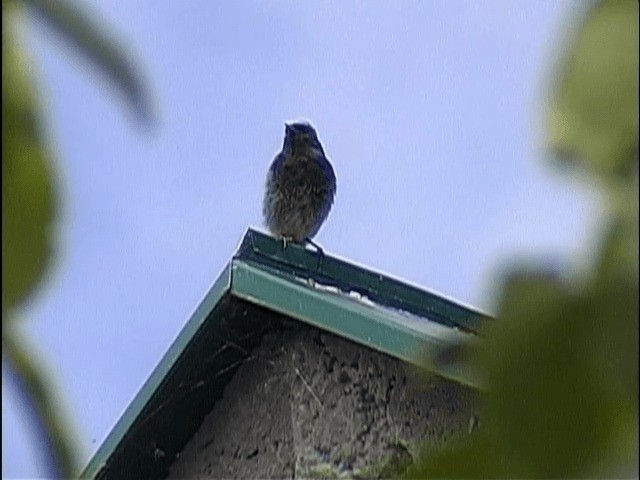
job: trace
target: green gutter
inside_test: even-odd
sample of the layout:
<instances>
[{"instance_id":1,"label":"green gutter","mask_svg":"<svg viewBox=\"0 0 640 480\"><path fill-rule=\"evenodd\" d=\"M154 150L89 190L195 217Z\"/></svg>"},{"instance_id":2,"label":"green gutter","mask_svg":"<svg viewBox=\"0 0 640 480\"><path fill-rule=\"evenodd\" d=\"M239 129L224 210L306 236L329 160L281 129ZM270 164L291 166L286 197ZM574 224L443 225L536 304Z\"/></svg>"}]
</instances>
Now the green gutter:
<instances>
[{"instance_id":1,"label":"green gutter","mask_svg":"<svg viewBox=\"0 0 640 480\"><path fill-rule=\"evenodd\" d=\"M329 256L319 259L317 254L295 244L290 244L284 250L283 243L259 232L249 229L235 258L251 264L258 264L261 269L284 275L288 274L291 279L296 277L311 278L336 287L343 291L359 292L376 302L418 315L451 326L477 333L483 324L491 318L486 314L442 296L414 286L375 271Z\"/></svg>"},{"instance_id":2,"label":"green gutter","mask_svg":"<svg viewBox=\"0 0 640 480\"><path fill-rule=\"evenodd\" d=\"M471 344L480 340L475 335L400 311L381 307L369 301L363 301L356 297L331 289L325 289L317 284L291 280L288 276L265 271L258 267L235 259L232 264L232 293L252 303L258 304L337 335L411 363L431 369L435 373L471 387L479 388L480 384L473 374L456 365L443 365L436 360L451 345Z\"/></svg>"}]
</instances>

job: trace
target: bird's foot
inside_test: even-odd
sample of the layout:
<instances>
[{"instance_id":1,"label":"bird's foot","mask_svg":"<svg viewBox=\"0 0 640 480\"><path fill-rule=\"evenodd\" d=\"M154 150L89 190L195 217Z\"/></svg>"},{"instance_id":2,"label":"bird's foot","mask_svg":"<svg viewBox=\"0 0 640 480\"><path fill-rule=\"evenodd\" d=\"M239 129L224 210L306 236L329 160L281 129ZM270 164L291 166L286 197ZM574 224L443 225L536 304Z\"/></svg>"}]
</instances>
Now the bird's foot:
<instances>
[{"instance_id":1,"label":"bird's foot","mask_svg":"<svg viewBox=\"0 0 640 480\"><path fill-rule=\"evenodd\" d=\"M283 250L284 252L287 248L288 244L293 242L293 239L289 237L283 236L281 239L283 243Z\"/></svg>"},{"instance_id":2,"label":"bird's foot","mask_svg":"<svg viewBox=\"0 0 640 480\"><path fill-rule=\"evenodd\" d=\"M317 261L316 270L318 270L321 268L324 261L325 255L323 249L309 238L306 238L305 241L308 245L309 244L316 248L317 257Z\"/></svg>"}]
</instances>

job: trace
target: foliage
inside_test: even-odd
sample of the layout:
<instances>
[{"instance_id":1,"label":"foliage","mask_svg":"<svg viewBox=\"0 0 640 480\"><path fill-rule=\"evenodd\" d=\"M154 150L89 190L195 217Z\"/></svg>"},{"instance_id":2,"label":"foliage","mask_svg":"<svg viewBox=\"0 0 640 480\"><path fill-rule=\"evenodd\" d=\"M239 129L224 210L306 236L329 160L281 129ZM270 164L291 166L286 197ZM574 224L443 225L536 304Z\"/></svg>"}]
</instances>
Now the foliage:
<instances>
[{"instance_id":1,"label":"foliage","mask_svg":"<svg viewBox=\"0 0 640 480\"><path fill-rule=\"evenodd\" d=\"M481 366L487 377L489 388L481 428L464 442L434 457L425 458L409 475L418 478L445 478L496 477L505 478L628 477L637 475L638 423L638 26L638 2L634 0L608 0L592 5L567 50L557 76L548 109L548 141L557 161L593 179L600 186L606 208L602 238L598 239L595 271L570 277L542 266L535 269L515 267L506 278L498 311L499 321L483 332L486 342L474 352L468 352L467 360Z\"/></svg>"},{"instance_id":2,"label":"foliage","mask_svg":"<svg viewBox=\"0 0 640 480\"><path fill-rule=\"evenodd\" d=\"M51 386L34 352L19 335L15 326L20 309L36 291L54 260L58 196L53 153L46 137L39 96L33 78L34 65L20 41L21 28L26 14L35 13L53 27L53 32L66 38L72 47L81 52L119 87L141 120L148 122L153 119L144 84L125 51L84 12L71 1L23 0L3 0L2 65L2 331L3 355L22 397L35 421L53 476L69 478L77 474L75 449Z\"/></svg>"}]
</instances>

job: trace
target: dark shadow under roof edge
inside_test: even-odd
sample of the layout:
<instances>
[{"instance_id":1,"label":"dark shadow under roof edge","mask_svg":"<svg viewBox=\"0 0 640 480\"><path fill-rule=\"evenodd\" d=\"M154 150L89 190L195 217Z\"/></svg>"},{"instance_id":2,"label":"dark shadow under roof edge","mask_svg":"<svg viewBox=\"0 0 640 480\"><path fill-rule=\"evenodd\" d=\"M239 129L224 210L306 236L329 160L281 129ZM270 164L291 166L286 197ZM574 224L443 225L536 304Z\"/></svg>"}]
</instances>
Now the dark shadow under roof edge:
<instances>
[{"instance_id":1,"label":"dark shadow under roof edge","mask_svg":"<svg viewBox=\"0 0 640 480\"><path fill-rule=\"evenodd\" d=\"M94 478L105 465L151 397L158 388L181 354L185 347L206 320L214 307L230 289L231 283L231 264L227 264L217 279L209 290L167 351L110 432L81 474L79 478Z\"/></svg>"}]
</instances>

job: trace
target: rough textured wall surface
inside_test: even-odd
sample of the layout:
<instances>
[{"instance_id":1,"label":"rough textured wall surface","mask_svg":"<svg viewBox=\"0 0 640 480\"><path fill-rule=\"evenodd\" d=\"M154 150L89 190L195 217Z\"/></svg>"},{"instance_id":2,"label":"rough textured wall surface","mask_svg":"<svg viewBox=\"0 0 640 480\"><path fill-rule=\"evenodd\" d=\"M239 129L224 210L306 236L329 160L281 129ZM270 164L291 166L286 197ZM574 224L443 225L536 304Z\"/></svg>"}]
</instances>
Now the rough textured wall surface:
<instances>
[{"instance_id":1,"label":"rough textured wall surface","mask_svg":"<svg viewBox=\"0 0 640 480\"><path fill-rule=\"evenodd\" d=\"M409 464L416 454L418 442L425 440L430 447L439 448L455 436L467 434L477 423L475 397L472 391L441 378L419 379L413 368L400 361L312 327L298 326L267 334L260 345L252 352L227 385L223 394L194 436L173 463L168 478L373 478L390 476L393 466Z\"/></svg>"}]
</instances>

